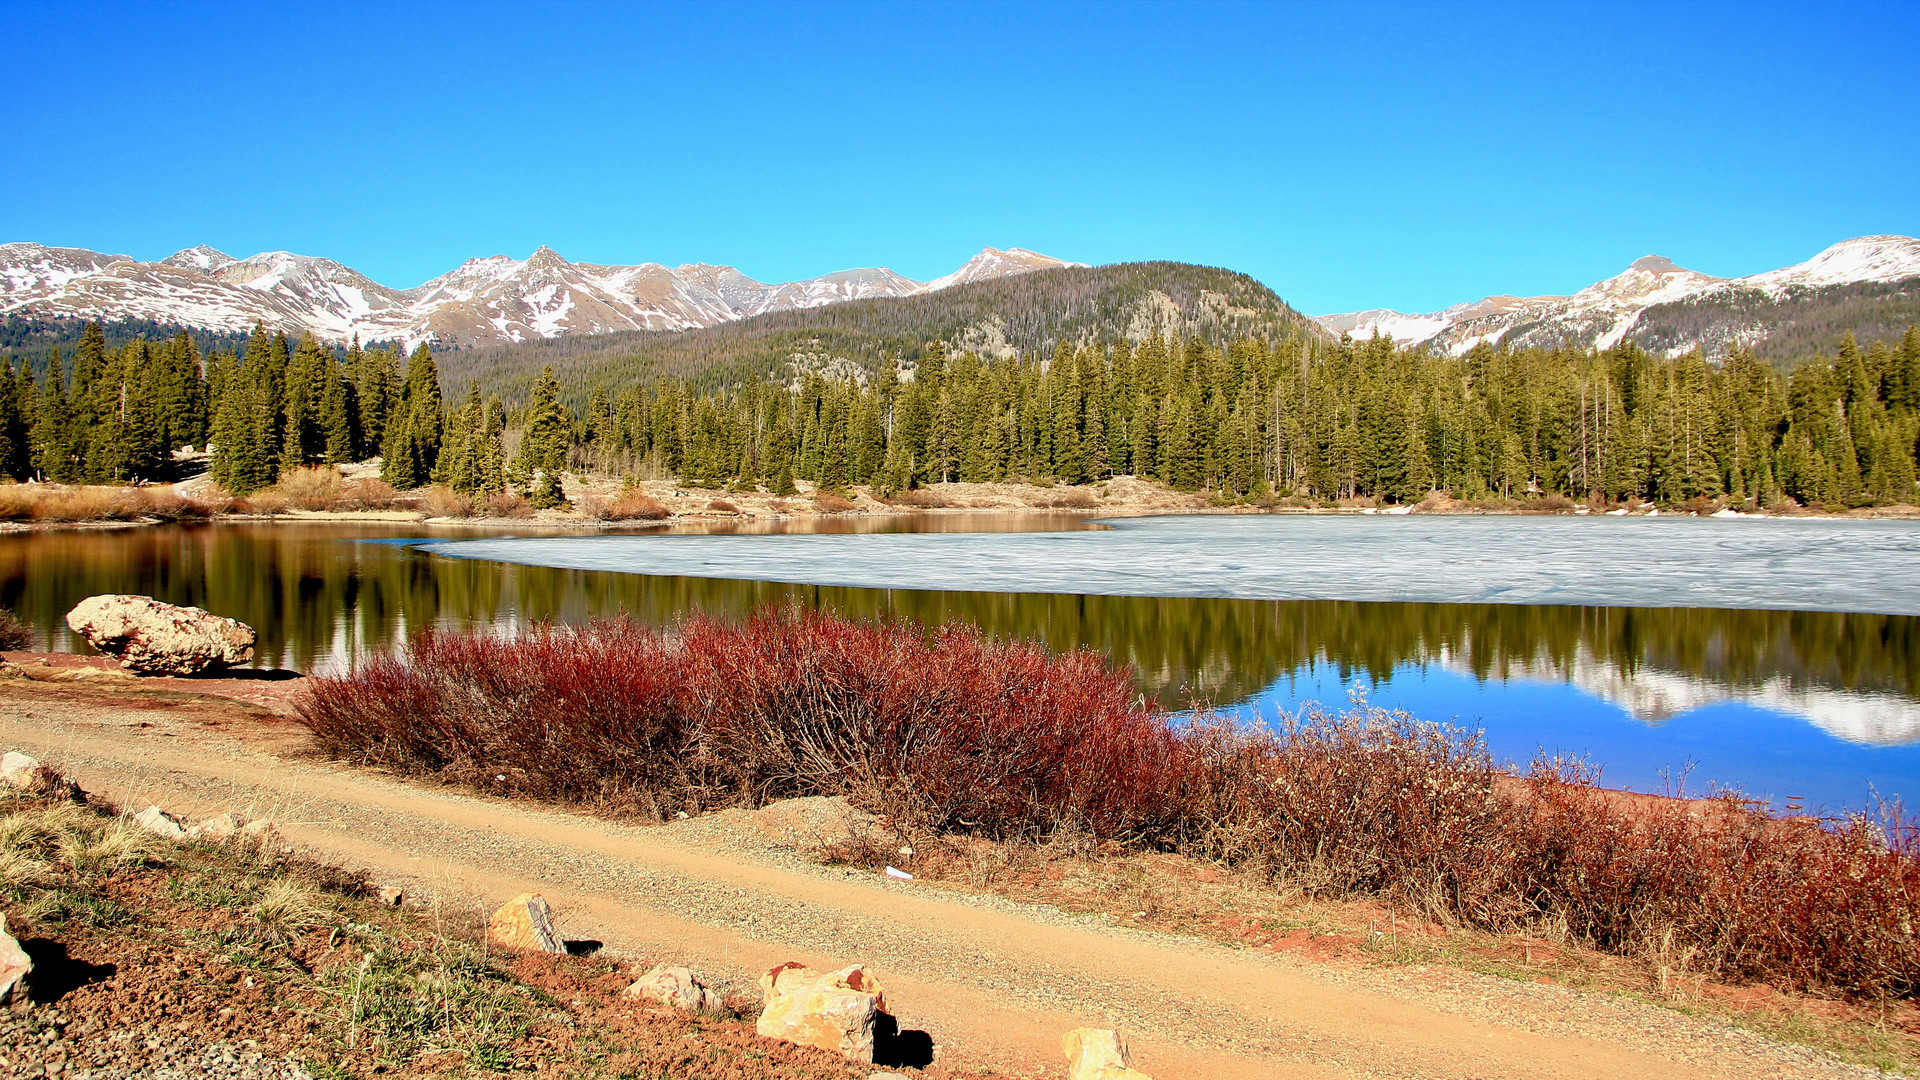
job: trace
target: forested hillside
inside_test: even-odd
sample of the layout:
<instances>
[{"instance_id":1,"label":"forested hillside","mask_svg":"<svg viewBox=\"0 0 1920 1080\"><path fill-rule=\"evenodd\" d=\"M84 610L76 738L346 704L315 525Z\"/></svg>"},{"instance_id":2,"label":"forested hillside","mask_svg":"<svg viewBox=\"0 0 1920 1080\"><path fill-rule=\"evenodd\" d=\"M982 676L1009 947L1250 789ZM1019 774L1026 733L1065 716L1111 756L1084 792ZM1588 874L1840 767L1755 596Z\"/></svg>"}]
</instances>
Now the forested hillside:
<instances>
[{"instance_id":1,"label":"forested hillside","mask_svg":"<svg viewBox=\"0 0 1920 1080\"><path fill-rule=\"evenodd\" d=\"M1164 338L1071 345L996 359L932 342L911 362L882 362L870 377L861 370L710 386L675 377L595 384L583 409L569 410L554 372L538 376L525 406L484 399L471 384L459 409L446 406L436 358L423 346L404 362L396 350L351 348L343 361L321 344L255 333L242 356L223 350L204 360L189 335L109 349L99 328L90 326L55 379L38 379L22 364L0 377L0 470L16 478L98 481L161 476L169 447L212 441L214 477L238 495L262 487L293 466L384 457L383 477L403 489L434 481L468 493L523 488L538 505L560 501L559 473L587 462L627 475L674 476L702 486L763 485L783 493L800 477L831 490L862 483L885 493L941 481L1023 479L1077 484L1130 473L1230 499L1272 494L1414 502L1437 490L1464 497L1551 495L1674 504L1700 498L1845 507L1915 501L1915 455L1920 436L1920 328L1862 350L1845 334L1832 355L1811 358L1785 373L1741 350L1716 366L1695 353L1668 360L1628 344L1603 352L1479 347L1461 357L1299 335Z\"/></svg>"},{"instance_id":2,"label":"forested hillside","mask_svg":"<svg viewBox=\"0 0 1920 1080\"><path fill-rule=\"evenodd\" d=\"M56 348L71 356L87 330L88 322L80 319L38 319L10 313L0 319L0 358L16 364L24 363L37 373L44 372L49 358ZM217 350L244 350L248 334L209 330L148 319L121 319L97 323L107 348L116 350L137 339L153 342L164 341L185 332L202 353Z\"/></svg>"},{"instance_id":3,"label":"forested hillside","mask_svg":"<svg viewBox=\"0 0 1920 1080\"><path fill-rule=\"evenodd\" d=\"M1851 332L1859 343L1898 342L1906 327L1920 321L1920 276L1896 281L1866 281L1812 288L1792 285L1779 297L1755 290L1727 290L1646 309L1628 336L1637 346L1662 353L1700 343L1709 355L1720 356L1728 346L1745 343L1756 357L1783 367L1828 347L1842 335Z\"/></svg>"},{"instance_id":4,"label":"forested hillside","mask_svg":"<svg viewBox=\"0 0 1920 1080\"><path fill-rule=\"evenodd\" d=\"M911 367L929 341L995 359L1016 354L1049 356L1058 342L1080 345L1158 335L1201 338L1218 347L1235 337L1300 335L1325 336L1323 331L1254 279L1224 270L1168 261L1042 270L909 297L864 300L769 314L705 329L677 332L635 332L558 338L505 347L464 350L440 355L451 386L477 381L484 392L524 400L541 369L554 369L564 400L578 409L593 386L618 386L653 377L683 378L694 391L705 391L757 377L785 382L808 370L865 377L879 370L885 357L898 357Z\"/></svg>"}]
</instances>

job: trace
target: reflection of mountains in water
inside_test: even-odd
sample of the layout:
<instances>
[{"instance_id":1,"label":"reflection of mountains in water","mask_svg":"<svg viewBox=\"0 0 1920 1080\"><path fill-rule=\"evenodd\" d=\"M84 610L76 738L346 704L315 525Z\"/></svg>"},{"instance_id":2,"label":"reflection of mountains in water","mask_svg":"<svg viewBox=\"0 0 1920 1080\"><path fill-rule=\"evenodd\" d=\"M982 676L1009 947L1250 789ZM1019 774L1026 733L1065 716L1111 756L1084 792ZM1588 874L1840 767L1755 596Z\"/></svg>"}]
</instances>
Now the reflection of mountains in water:
<instances>
[{"instance_id":1,"label":"reflection of mountains in water","mask_svg":"<svg viewBox=\"0 0 1920 1080\"><path fill-rule=\"evenodd\" d=\"M1534 663L1508 660L1503 673L1507 677L1566 682L1591 695L1615 704L1643 723L1657 726L1679 715L1714 704L1739 703L1806 720L1845 742L1874 746L1896 746L1920 741L1920 703L1888 691L1835 689L1806 683L1781 673L1753 683L1737 684L1685 672L1644 667L1634 671L1583 648L1571 661ZM1439 662L1451 669L1471 674L1471 667L1445 652Z\"/></svg>"},{"instance_id":2,"label":"reflection of mountains in water","mask_svg":"<svg viewBox=\"0 0 1920 1080\"><path fill-rule=\"evenodd\" d=\"M1879 745L1920 739L1920 617L1836 612L1184 598L877 589L583 571L433 556L396 543L353 543L429 532L409 525L177 525L92 533L42 532L0 537L0 604L30 622L42 642L77 647L62 619L77 600L97 593L142 593L236 617L260 632L256 662L310 671L401 642L415 629L567 623L618 615L665 625L696 611L732 618L772 605L796 604L860 619L901 619L925 625L964 620L997 637L1040 640L1057 649L1088 647L1137 670L1142 688L1175 705L1192 696L1224 705L1254 696L1286 674L1320 662L1382 682L1407 664L1444 662L1483 681L1537 675L1580 684L1651 722L1716 701L1746 701L1805 717L1845 739Z\"/></svg>"}]
</instances>

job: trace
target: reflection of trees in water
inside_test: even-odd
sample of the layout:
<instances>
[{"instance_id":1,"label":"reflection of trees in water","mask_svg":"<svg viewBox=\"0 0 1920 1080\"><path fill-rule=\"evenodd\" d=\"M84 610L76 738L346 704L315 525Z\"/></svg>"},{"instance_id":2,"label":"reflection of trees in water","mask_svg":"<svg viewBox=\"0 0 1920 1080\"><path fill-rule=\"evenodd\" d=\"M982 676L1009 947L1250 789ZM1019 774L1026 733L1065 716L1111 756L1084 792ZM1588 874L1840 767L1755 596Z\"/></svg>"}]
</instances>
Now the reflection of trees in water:
<instances>
[{"instance_id":1,"label":"reflection of trees in water","mask_svg":"<svg viewBox=\"0 0 1920 1080\"><path fill-rule=\"evenodd\" d=\"M1779 676L1800 688L1885 691L1911 699L1920 695L1920 618L1887 615L1767 611L1152 598L879 590L599 573L430 556L396 544L348 542L408 533L409 527L280 525L181 526L93 532L59 531L0 537L0 599L61 648L76 645L61 620L77 600L99 592L137 592L239 618L260 631L260 662L304 669L366 649L392 644L415 629L548 620L574 622L622 612L649 623L668 623L694 610L736 616L766 605L794 602L858 617L900 617L927 624L961 618L997 635L1037 638L1058 647L1089 646L1139 669L1144 685L1167 696L1233 701L1308 663L1326 663L1381 680L1402 664L1442 658L1484 680L1553 670L1565 677L1583 654L1630 676L1641 668L1674 672L1732 687L1753 687Z\"/></svg>"}]
</instances>

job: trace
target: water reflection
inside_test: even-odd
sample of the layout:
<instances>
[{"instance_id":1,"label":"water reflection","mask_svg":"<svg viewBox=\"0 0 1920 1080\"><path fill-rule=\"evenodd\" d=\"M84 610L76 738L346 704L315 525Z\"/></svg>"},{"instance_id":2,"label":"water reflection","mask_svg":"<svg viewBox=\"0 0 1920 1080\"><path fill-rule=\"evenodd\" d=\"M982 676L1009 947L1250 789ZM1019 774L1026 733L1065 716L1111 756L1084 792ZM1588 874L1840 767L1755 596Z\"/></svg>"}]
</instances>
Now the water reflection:
<instances>
[{"instance_id":1,"label":"water reflection","mask_svg":"<svg viewBox=\"0 0 1920 1080\"><path fill-rule=\"evenodd\" d=\"M730 617L785 602L860 617L898 617L926 624L962 618L996 635L1042 639L1057 648L1090 647L1137 669L1144 688L1175 704L1193 699L1291 709L1311 697L1339 702L1355 682L1415 703L1421 716L1484 720L1519 760L1562 739L1605 750L1610 769L1639 769L1634 786L1648 787L1648 753L1668 767L1684 762L1663 739L1693 739L1704 722L1736 724L1714 738L1793 749L1804 770L1839 760L1819 746L1854 747L1887 762L1920 746L1920 618L1905 615L1722 609L1266 600L876 589L602 572L445 557L417 549L412 541L451 534L408 525L221 524L0 536L0 602L31 623L44 647L84 648L64 627L63 616L81 597L102 592L139 592L237 617L261 633L257 663L312 671L340 665L364 650L399 643L417 628L583 621L619 613L660 625L697 610ZM935 518L932 527L1087 528L1082 519ZM925 529L927 521L842 519L831 528ZM1904 772L1869 774L1884 792L1906 786ZM808 524L757 522L721 527L795 530ZM1716 779L1751 784L1732 767ZM1790 740L1770 726L1778 722L1798 732Z\"/></svg>"}]
</instances>

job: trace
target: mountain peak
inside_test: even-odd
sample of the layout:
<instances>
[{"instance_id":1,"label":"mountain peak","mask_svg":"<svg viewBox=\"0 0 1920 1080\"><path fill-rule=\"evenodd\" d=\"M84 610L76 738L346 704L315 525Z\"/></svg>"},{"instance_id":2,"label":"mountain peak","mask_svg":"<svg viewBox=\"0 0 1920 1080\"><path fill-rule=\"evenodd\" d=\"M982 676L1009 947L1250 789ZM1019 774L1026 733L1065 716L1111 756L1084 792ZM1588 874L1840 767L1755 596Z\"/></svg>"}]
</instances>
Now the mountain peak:
<instances>
[{"instance_id":1,"label":"mountain peak","mask_svg":"<svg viewBox=\"0 0 1920 1080\"><path fill-rule=\"evenodd\" d=\"M919 291L932 292L969 282L1021 274L1037 270L1067 267L1083 267L1088 264L1071 262L1020 248L1000 249L987 246L956 271L928 283Z\"/></svg>"},{"instance_id":2,"label":"mountain peak","mask_svg":"<svg viewBox=\"0 0 1920 1080\"><path fill-rule=\"evenodd\" d=\"M197 270L204 273L211 272L237 261L235 258L207 245L198 245L177 252L161 261L165 265Z\"/></svg>"},{"instance_id":3,"label":"mountain peak","mask_svg":"<svg viewBox=\"0 0 1920 1080\"><path fill-rule=\"evenodd\" d=\"M1629 270L1650 272L1658 274L1680 272L1688 272L1679 267L1666 257L1655 255L1649 255L1636 260L1629 265Z\"/></svg>"}]
</instances>

